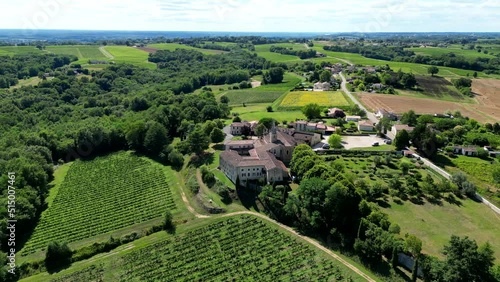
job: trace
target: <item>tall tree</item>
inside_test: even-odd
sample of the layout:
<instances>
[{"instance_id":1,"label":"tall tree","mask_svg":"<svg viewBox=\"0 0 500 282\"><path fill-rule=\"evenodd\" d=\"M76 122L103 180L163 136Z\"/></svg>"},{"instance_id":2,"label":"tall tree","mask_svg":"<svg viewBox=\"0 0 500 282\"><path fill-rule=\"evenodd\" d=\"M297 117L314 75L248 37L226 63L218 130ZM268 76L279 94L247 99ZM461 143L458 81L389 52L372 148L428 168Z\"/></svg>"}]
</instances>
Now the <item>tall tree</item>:
<instances>
[{"instance_id":1,"label":"tall tree","mask_svg":"<svg viewBox=\"0 0 500 282\"><path fill-rule=\"evenodd\" d=\"M435 66L430 66L432 67L428 67L427 72L433 76L438 73L439 73L439 68Z\"/></svg>"},{"instance_id":2,"label":"tall tree","mask_svg":"<svg viewBox=\"0 0 500 282\"><path fill-rule=\"evenodd\" d=\"M302 109L302 113L310 120L314 119L322 117L321 116L321 108L318 104L314 103L312 103L305 105Z\"/></svg>"},{"instance_id":3,"label":"tall tree","mask_svg":"<svg viewBox=\"0 0 500 282\"><path fill-rule=\"evenodd\" d=\"M168 134L166 128L158 122L151 122L148 126L144 139L144 148L152 155L156 156L163 148L163 147L169 143Z\"/></svg>"},{"instance_id":4,"label":"tall tree","mask_svg":"<svg viewBox=\"0 0 500 282\"><path fill-rule=\"evenodd\" d=\"M264 78L263 76L264 84L274 84L281 83L283 80L285 71L283 68L279 67L273 67L264 73Z\"/></svg>"},{"instance_id":5,"label":"tall tree","mask_svg":"<svg viewBox=\"0 0 500 282\"><path fill-rule=\"evenodd\" d=\"M332 73L328 70L323 70L320 74L320 76L319 77L321 82L330 82L332 77Z\"/></svg>"},{"instance_id":6,"label":"tall tree","mask_svg":"<svg viewBox=\"0 0 500 282\"><path fill-rule=\"evenodd\" d=\"M336 134L332 134L329 138L328 140L328 144L329 144L331 148L333 148L337 149L342 148L342 138L341 136Z\"/></svg>"},{"instance_id":7,"label":"tall tree","mask_svg":"<svg viewBox=\"0 0 500 282\"><path fill-rule=\"evenodd\" d=\"M402 150L408 146L409 145L410 137L409 133L405 130L401 130L403 131L398 132L396 136L394 141L394 145L395 145L397 150Z\"/></svg>"},{"instance_id":8,"label":"tall tree","mask_svg":"<svg viewBox=\"0 0 500 282\"><path fill-rule=\"evenodd\" d=\"M201 126L197 126L188 136L186 142L189 152L196 153L194 154L199 155L206 149L208 149L210 141L208 136L204 134L204 132Z\"/></svg>"}]
</instances>

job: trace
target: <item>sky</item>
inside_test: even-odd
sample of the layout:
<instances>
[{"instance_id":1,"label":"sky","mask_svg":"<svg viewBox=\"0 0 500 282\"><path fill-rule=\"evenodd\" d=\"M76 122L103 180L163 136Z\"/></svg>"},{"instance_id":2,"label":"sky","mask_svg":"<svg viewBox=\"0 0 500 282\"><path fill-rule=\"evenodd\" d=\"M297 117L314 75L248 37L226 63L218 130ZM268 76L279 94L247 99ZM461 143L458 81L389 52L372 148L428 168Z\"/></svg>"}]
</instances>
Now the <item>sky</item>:
<instances>
[{"instance_id":1,"label":"sky","mask_svg":"<svg viewBox=\"0 0 500 282\"><path fill-rule=\"evenodd\" d=\"M65 29L88 30L132 30L155 31L229 31L252 32L437 32L500 32L500 0L348 0L308 0L304 1L292 0L159 0L84 0L80 1L68 0L0 0L0 29Z\"/></svg>"}]
</instances>

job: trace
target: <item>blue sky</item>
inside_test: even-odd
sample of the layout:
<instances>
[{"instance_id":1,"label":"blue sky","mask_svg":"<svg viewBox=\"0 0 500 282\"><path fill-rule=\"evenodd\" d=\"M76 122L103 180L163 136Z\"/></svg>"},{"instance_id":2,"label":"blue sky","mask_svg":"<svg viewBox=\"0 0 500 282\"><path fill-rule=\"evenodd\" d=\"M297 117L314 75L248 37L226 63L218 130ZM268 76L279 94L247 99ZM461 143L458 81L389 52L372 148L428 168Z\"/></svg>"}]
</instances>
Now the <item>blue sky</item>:
<instances>
[{"instance_id":1,"label":"blue sky","mask_svg":"<svg viewBox=\"0 0 500 282\"><path fill-rule=\"evenodd\" d=\"M309 0L305 1L291 0L222 0L218 1L208 0L144 0L140 1L130 0L22 0L16 1L0 0L0 28L113 30L217 31L301 32L425 32L454 31L500 32L500 0L445 0L441 1L423 0L353 0L348 1L326 0Z\"/></svg>"}]
</instances>

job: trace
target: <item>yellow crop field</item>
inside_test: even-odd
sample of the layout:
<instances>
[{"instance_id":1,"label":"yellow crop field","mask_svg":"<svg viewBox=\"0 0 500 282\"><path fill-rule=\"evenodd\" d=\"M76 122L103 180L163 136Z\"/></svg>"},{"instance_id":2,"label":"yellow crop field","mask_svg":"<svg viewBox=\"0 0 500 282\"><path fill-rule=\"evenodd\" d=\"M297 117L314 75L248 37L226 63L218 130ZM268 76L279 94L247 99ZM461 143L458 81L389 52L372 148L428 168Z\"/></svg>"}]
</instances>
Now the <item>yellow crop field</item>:
<instances>
[{"instance_id":1,"label":"yellow crop field","mask_svg":"<svg viewBox=\"0 0 500 282\"><path fill-rule=\"evenodd\" d=\"M349 106L348 102L342 93L337 91L316 92L308 91L295 91L287 94L279 106L284 107L301 107L311 103L315 103L321 106Z\"/></svg>"}]
</instances>

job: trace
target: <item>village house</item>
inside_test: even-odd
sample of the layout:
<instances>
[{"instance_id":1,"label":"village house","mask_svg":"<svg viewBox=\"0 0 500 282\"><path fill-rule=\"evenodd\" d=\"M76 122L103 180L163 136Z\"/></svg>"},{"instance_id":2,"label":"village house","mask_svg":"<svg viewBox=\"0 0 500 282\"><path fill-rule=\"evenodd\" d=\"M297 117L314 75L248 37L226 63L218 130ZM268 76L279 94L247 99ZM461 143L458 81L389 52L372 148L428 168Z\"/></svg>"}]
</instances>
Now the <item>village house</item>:
<instances>
[{"instance_id":1,"label":"village house","mask_svg":"<svg viewBox=\"0 0 500 282\"><path fill-rule=\"evenodd\" d=\"M329 82L318 82L314 84L314 91L329 91L331 90L331 86Z\"/></svg>"},{"instance_id":2,"label":"village house","mask_svg":"<svg viewBox=\"0 0 500 282\"><path fill-rule=\"evenodd\" d=\"M393 121L397 121L398 120L398 116L395 113L386 111L385 109L380 109L375 113L376 117L380 119L383 118L387 118Z\"/></svg>"},{"instance_id":3,"label":"village house","mask_svg":"<svg viewBox=\"0 0 500 282\"><path fill-rule=\"evenodd\" d=\"M361 131L374 131L374 127L373 123L367 120L363 121L360 121L358 124L358 130Z\"/></svg>"},{"instance_id":4,"label":"village house","mask_svg":"<svg viewBox=\"0 0 500 282\"><path fill-rule=\"evenodd\" d=\"M273 127L271 131L262 138L254 140L230 141L225 144L226 150L220 154L220 170L235 184L238 178L241 184L251 180L257 180L262 179L269 183L280 182L286 180L289 174L285 164L291 161L293 151L298 143L294 137Z\"/></svg>"},{"instance_id":5,"label":"village house","mask_svg":"<svg viewBox=\"0 0 500 282\"><path fill-rule=\"evenodd\" d=\"M246 135L254 135L254 131L258 123L257 121L253 121L249 122L243 121L245 122L235 122L230 125L230 129L231 135L235 136Z\"/></svg>"},{"instance_id":6,"label":"village house","mask_svg":"<svg viewBox=\"0 0 500 282\"><path fill-rule=\"evenodd\" d=\"M328 109L328 111L327 116L333 118L344 118L346 116L343 110L338 108L330 108L332 109Z\"/></svg>"},{"instance_id":7,"label":"village house","mask_svg":"<svg viewBox=\"0 0 500 282\"><path fill-rule=\"evenodd\" d=\"M289 124L291 127L295 129L295 131L304 132L316 132L325 135L333 134L335 131L335 127L328 126L326 125L322 122L316 123L312 123L305 121L300 120Z\"/></svg>"},{"instance_id":8,"label":"village house","mask_svg":"<svg viewBox=\"0 0 500 282\"><path fill-rule=\"evenodd\" d=\"M456 154L467 156L478 156L478 149L474 146L454 146L453 149L453 153Z\"/></svg>"},{"instance_id":9,"label":"village house","mask_svg":"<svg viewBox=\"0 0 500 282\"><path fill-rule=\"evenodd\" d=\"M346 116L346 120L347 122L354 121L352 122L357 122L361 120L361 117L359 116Z\"/></svg>"},{"instance_id":10,"label":"village house","mask_svg":"<svg viewBox=\"0 0 500 282\"><path fill-rule=\"evenodd\" d=\"M408 125L402 124L397 124L392 126L391 133L395 136L393 137L397 136L397 134L403 130L405 130L409 133L411 133L414 129L415 128Z\"/></svg>"},{"instance_id":11,"label":"village house","mask_svg":"<svg viewBox=\"0 0 500 282\"><path fill-rule=\"evenodd\" d=\"M295 131L290 133L291 136L296 140L297 144L306 144L312 147L313 146L321 142L322 138L321 139L321 134L313 132L301 132Z\"/></svg>"}]
</instances>

